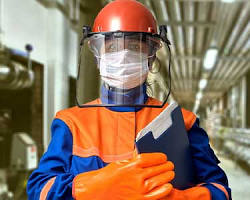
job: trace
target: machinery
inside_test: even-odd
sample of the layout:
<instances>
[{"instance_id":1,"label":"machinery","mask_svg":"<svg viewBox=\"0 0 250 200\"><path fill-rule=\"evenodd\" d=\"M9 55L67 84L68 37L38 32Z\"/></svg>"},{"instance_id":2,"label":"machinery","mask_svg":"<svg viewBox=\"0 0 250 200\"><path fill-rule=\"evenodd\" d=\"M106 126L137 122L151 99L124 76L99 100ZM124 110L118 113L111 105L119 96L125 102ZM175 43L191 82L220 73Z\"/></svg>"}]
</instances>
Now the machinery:
<instances>
[{"instance_id":1,"label":"machinery","mask_svg":"<svg viewBox=\"0 0 250 200\"><path fill-rule=\"evenodd\" d=\"M38 161L37 154L37 148L35 143L32 139L27 133L21 133L16 133L13 135L11 153L11 159L10 168L16 171L25 171L34 170L37 166L37 159Z\"/></svg>"},{"instance_id":2,"label":"machinery","mask_svg":"<svg viewBox=\"0 0 250 200\"><path fill-rule=\"evenodd\" d=\"M22 122L26 120L27 124L30 122L25 118L32 118L26 113L30 112L30 101L26 101L31 94L30 90L33 86L35 76L31 64L30 53L32 50L32 45L26 45L26 52L8 48L5 46L1 45L0 52L0 200L19 200L26 199L26 185L28 177L31 171L37 167L38 158L37 145L28 133L32 130ZM26 60L23 63L19 62L14 58L18 56ZM24 101L27 105L23 105ZM22 111L29 110L26 112Z\"/></svg>"},{"instance_id":3,"label":"machinery","mask_svg":"<svg viewBox=\"0 0 250 200\"><path fill-rule=\"evenodd\" d=\"M22 133L17 133L13 134L11 147L10 168L8 169L0 169L0 200L22 199L23 194L25 191L26 185L26 181L29 175L29 172L37 167L38 156L37 153L37 148L35 143L27 133L20 132ZM13 189L15 184L15 191L10 191L9 184Z\"/></svg>"},{"instance_id":4,"label":"machinery","mask_svg":"<svg viewBox=\"0 0 250 200\"><path fill-rule=\"evenodd\" d=\"M27 53L4 47L4 48L0 49L0 89L9 89L13 90L20 89L28 88L32 86L34 79L34 73L32 70L31 62L30 60L30 56L29 56L32 49L32 45L26 45L26 47ZM28 57L27 65L28 67L22 65L18 63L13 61L11 58L12 55L20 55Z\"/></svg>"}]
</instances>

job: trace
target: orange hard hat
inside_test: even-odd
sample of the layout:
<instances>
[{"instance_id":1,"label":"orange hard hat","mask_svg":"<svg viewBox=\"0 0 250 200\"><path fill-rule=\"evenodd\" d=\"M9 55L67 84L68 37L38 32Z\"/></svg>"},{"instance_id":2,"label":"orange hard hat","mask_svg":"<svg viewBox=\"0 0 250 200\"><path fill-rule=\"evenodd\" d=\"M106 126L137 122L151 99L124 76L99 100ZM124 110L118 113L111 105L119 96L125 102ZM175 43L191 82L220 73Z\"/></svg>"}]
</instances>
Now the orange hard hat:
<instances>
[{"instance_id":1,"label":"orange hard hat","mask_svg":"<svg viewBox=\"0 0 250 200\"><path fill-rule=\"evenodd\" d=\"M78 106L82 108L87 107L115 107L119 106L130 107L145 107L162 108L166 103L171 91L171 77L170 64L171 60L170 43L167 37L167 25L160 25L158 30L156 20L150 11L142 4L135 0L114 0L103 8L96 17L93 27L87 26L83 26L83 35L80 44L80 55L85 43L93 54L97 65L100 70L100 77L102 80L102 88L108 87L108 94L106 99L102 98L106 95L103 89L101 89L98 97L102 100L93 104L85 104L90 100L95 99L81 98L85 96L97 98L92 94L83 94L82 92L88 91L93 92L90 90L86 90L81 88L82 83L86 81L81 80L80 71L87 66L81 67L81 56L79 56L77 85L76 100ZM150 86L143 87L144 83L148 74L148 70L151 70L156 57L156 52L165 45L169 52L169 63L168 67L169 81L169 91L164 89L163 93L165 98L161 105L146 105L144 101L130 104L128 100L124 99L124 94L134 88L139 88L139 90L149 87L149 90L153 91ZM112 98L116 101L111 100L111 92ZM143 96L139 98L143 100Z\"/></svg>"},{"instance_id":2,"label":"orange hard hat","mask_svg":"<svg viewBox=\"0 0 250 200\"><path fill-rule=\"evenodd\" d=\"M153 34L157 34L157 26L156 21L154 17L150 11L141 3L134 0L115 0L104 7L99 13L95 20L93 28L93 32L111 32L115 31L134 32L144 32Z\"/></svg>"}]
</instances>

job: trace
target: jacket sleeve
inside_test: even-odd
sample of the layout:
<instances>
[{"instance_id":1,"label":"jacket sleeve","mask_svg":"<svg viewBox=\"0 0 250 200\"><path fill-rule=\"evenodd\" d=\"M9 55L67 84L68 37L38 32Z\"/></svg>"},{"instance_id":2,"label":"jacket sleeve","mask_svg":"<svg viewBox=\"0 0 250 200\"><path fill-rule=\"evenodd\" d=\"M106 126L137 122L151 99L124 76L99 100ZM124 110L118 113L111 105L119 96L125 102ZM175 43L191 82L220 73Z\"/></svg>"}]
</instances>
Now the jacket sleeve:
<instances>
[{"instance_id":1,"label":"jacket sleeve","mask_svg":"<svg viewBox=\"0 0 250 200\"><path fill-rule=\"evenodd\" d=\"M52 135L52 139L47 151L42 157L40 161L39 166L31 175L28 181L27 188L28 200L45 200L47 199L52 200L57 200L59 199L64 200L68 200L72 199L72 183L74 175L70 173L71 162L72 156L72 135L68 127L63 121L58 119L54 119L51 127Z\"/></svg>"},{"instance_id":2,"label":"jacket sleeve","mask_svg":"<svg viewBox=\"0 0 250 200\"><path fill-rule=\"evenodd\" d=\"M209 145L209 141L207 133L199 126L199 121L198 118L189 131L188 130L188 135L190 144L194 168L196 176L197 183L209 189L212 196L212 200L231 200L231 190L228 185L227 177L224 171L218 165L220 162Z\"/></svg>"}]
</instances>

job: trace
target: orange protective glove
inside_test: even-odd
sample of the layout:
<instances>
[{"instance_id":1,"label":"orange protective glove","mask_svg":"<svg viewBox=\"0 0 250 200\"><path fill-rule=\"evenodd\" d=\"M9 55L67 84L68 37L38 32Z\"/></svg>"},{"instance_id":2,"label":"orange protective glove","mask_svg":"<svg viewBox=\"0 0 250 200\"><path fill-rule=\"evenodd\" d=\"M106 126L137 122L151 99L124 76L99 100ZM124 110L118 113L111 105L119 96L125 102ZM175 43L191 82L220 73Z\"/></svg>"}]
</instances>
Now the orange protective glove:
<instances>
[{"instance_id":1,"label":"orange protective glove","mask_svg":"<svg viewBox=\"0 0 250 200\"><path fill-rule=\"evenodd\" d=\"M197 187L193 187L185 190L178 190L174 188L172 190L167 196L161 199L162 200L211 200L211 196L210 192L206 187L198 186Z\"/></svg>"},{"instance_id":2,"label":"orange protective glove","mask_svg":"<svg viewBox=\"0 0 250 200\"><path fill-rule=\"evenodd\" d=\"M76 176L73 181L73 197L77 200L81 200L85 199L90 200L99 200L103 199L114 200L157 200L162 198L170 193L173 187L169 182L173 179L175 175L173 170L174 166L172 162L168 161L165 155L161 153L146 153L144 154L140 154L131 160L127 160L111 163L105 167L98 170L83 173Z\"/></svg>"}]
</instances>

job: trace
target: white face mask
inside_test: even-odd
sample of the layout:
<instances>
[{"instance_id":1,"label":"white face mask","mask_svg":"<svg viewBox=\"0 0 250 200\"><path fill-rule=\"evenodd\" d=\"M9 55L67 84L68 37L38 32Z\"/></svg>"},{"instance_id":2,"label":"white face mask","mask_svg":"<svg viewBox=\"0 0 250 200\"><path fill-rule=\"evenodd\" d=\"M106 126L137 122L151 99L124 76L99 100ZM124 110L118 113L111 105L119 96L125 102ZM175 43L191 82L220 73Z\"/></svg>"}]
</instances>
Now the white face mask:
<instances>
[{"instance_id":1,"label":"white face mask","mask_svg":"<svg viewBox=\"0 0 250 200\"><path fill-rule=\"evenodd\" d=\"M102 56L100 60L100 73L102 80L112 87L114 87L122 89L130 89L136 87L141 84L146 80L149 69L148 68L148 59L146 54L133 52L134 51L124 50L119 52L111 53L107 53Z\"/></svg>"}]
</instances>

